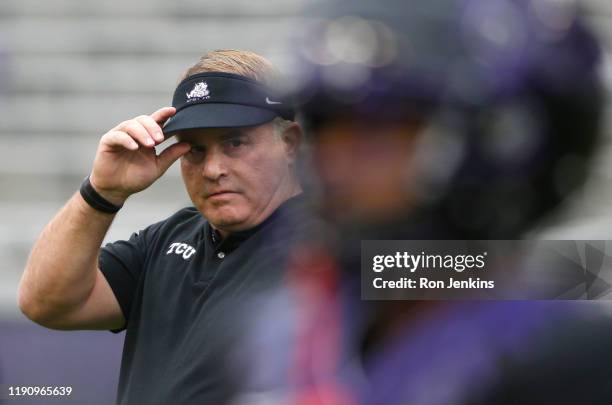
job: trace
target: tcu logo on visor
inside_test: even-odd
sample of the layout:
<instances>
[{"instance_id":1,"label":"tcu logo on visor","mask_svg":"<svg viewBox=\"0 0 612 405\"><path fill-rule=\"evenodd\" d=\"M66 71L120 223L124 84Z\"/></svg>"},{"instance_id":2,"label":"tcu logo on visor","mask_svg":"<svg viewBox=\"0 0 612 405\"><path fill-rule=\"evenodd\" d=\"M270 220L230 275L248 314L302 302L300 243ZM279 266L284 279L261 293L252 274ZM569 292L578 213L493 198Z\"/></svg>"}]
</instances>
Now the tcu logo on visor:
<instances>
[{"instance_id":1,"label":"tcu logo on visor","mask_svg":"<svg viewBox=\"0 0 612 405\"><path fill-rule=\"evenodd\" d=\"M210 91L208 90L208 86L206 82L198 82L200 83L196 83L194 87L190 92L186 93L187 101L191 101L195 99L202 99L202 98L206 99L210 98Z\"/></svg>"},{"instance_id":2,"label":"tcu logo on visor","mask_svg":"<svg viewBox=\"0 0 612 405\"><path fill-rule=\"evenodd\" d=\"M168 255L174 253L178 255L182 255L183 259L187 260L188 259L197 251L191 246L184 243L180 243L176 242L170 245L168 250L165 255Z\"/></svg>"}]
</instances>

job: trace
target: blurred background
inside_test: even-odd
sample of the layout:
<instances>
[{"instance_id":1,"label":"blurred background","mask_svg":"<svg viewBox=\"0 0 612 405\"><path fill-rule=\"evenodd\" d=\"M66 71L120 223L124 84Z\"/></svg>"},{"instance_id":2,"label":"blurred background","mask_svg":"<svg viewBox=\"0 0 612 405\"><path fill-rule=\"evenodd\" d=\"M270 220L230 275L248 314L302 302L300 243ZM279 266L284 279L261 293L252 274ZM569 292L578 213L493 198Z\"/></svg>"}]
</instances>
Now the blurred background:
<instances>
[{"instance_id":1,"label":"blurred background","mask_svg":"<svg viewBox=\"0 0 612 405\"><path fill-rule=\"evenodd\" d=\"M0 385L71 385L82 403L113 403L115 395L123 337L106 332L59 332L46 330L26 320L17 307L17 285L29 251L41 229L76 190L89 171L99 137L119 122L169 104L178 76L207 50L223 48L237 48L253 50L267 57L282 69L287 59L285 40L301 27L300 10L308 0L209 0L204 2L193 0L137 0L129 1L57 0L50 2L31 0L3 0L0 4L0 377ZM606 130L605 142L601 145L592 175L587 185L560 214L540 226L534 235L551 239L612 239L612 131ZM167 174L149 189L131 198L119 215L107 237L108 241L128 237L132 232L164 218L189 203L177 166L173 166ZM608 0L583 0L590 21L603 40L606 48L602 69L608 88L612 90L612 3ZM608 122L612 117L612 109L608 107Z\"/></svg>"}]
</instances>

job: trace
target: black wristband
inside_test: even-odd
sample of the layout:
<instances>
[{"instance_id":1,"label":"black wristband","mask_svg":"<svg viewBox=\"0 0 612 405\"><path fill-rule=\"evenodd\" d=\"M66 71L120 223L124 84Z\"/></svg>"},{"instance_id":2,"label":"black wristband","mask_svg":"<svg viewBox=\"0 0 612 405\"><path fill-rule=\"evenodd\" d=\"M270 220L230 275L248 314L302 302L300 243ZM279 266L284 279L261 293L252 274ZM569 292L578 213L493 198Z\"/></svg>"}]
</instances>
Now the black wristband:
<instances>
[{"instance_id":1,"label":"black wristband","mask_svg":"<svg viewBox=\"0 0 612 405\"><path fill-rule=\"evenodd\" d=\"M84 200L93 208L101 212L113 214L117 212L122 208L123 204L119 205L115 205L107 200L98 193L91 184L88 176L81 185L80 189L80 193Z\"/></svg>"}]
</instances>

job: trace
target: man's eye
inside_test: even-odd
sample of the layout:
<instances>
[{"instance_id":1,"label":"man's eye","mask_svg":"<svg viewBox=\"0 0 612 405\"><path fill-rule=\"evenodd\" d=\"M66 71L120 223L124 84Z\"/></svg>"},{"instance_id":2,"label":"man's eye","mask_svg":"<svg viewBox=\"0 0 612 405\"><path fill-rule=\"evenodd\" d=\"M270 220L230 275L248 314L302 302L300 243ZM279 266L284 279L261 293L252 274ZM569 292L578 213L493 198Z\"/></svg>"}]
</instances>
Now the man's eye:
<instances>
[{"instance_id":1,"label":"man's eye","mask_svg":"<svg viewBox=\"0 0 612 405\"><path fill-rule=\"evenodd\" d=\"M189 161L193 163L197 163L201 160L202 160L206 152L204 147L195 145L192 145L190 150L189 151L185 156L188 160Z\"/></svg>"},{"instance_id":2,"label":"man's eye","mask_svg":"<svg viewBox=\"0 0 612 405\"><path fill-rule=\"evenodd\" d=\"M194 155L199 153L203 153L205 149L199 146L192 145L191 148L188 153Z\"/></svg>"},{"instance_id":3,"label":"man's eye","mask_svg":"<svg viewBox=\"0 0 612 405\"><path fill-rule=\"evenodd\" d=\"M240 139L236 138L237 139L231 139L227 141L227 144L232 147L235 148L239 147L245 143Z\"/></svg>"}]
</instances>

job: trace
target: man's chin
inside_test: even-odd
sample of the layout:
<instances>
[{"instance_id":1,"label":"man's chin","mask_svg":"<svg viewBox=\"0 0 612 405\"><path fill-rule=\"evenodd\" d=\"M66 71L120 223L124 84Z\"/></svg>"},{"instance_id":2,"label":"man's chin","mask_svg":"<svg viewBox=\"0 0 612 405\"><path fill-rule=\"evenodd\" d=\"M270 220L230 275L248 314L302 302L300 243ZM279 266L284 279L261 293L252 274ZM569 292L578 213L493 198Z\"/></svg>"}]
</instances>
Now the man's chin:
<instances>
[{"instance_id":1,"label":"man's chin","mask_svg":"<svg viewBox=\"0 0 612 405\"><path fill-rule=\"evenodd\" d=\"M219 213L214 213L209 215L203 214L207 219L211 225L217 229L224 230L230 232L234 232L242 230L246 227L245 222L245 218L242 216L234 214L236 213L228 214L223 215Z\"/></svg>"},{"instance_id":2,"label":"man's chin","mask_svg":"<svg viewBox=\"0 0 612 405\"><path fill-rule=\"evenodd\" d=\"M250 228L250 217L251 211L249 207L246 207L242 204L223 204L219 205L207 204L203 206L198 207L200 211L214 228L231 232L242 231Z\"/></svg>"}]
</instances>

